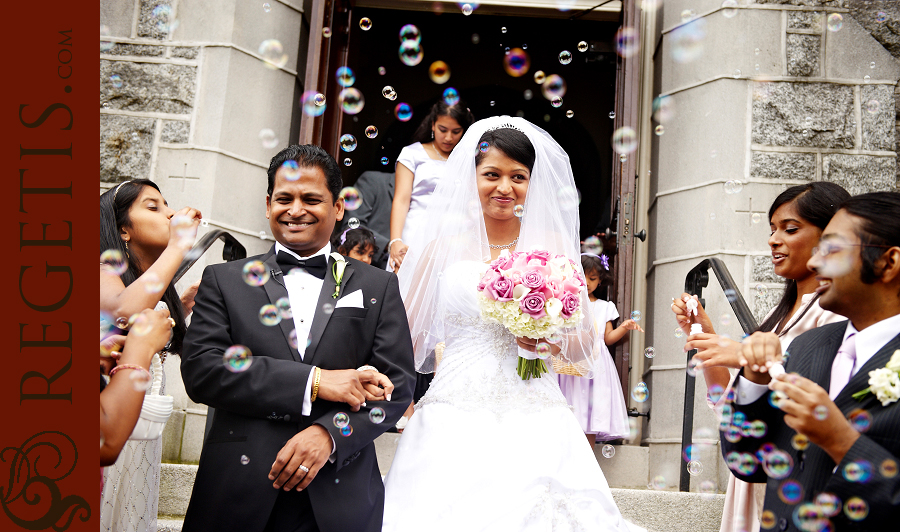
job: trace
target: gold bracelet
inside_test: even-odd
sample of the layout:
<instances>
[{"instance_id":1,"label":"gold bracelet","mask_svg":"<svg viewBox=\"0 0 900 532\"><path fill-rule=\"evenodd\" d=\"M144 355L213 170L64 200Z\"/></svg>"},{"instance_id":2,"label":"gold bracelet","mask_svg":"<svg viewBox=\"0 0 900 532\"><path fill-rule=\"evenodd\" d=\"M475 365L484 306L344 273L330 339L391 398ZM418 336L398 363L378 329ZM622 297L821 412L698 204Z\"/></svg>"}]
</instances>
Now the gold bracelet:
<instances>
[{"instance_id":1,"label":"gold bracelet","mask_svg":"<svg viewBox=\"0 0 900 532\"><path fill-rule=\"evenodd\" d=\"M315 371L314 386L311 395L311 402L315 400L317 396L319 388L321 375L321 369L316 366Z\"/></svg>"}]
</instances>

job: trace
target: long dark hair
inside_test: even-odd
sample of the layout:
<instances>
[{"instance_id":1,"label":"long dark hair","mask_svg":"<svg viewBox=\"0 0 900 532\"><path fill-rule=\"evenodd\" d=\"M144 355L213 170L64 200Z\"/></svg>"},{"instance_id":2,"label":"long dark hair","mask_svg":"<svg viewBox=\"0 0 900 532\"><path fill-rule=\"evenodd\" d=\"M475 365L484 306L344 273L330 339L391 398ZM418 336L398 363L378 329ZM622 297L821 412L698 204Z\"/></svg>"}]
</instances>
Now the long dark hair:
<instances>
[{"instance_id":1,"label":"long dark hair","mask_svg":"<svg viewBox=\"0 0 900 532\"><path fill-rule=\"evenodd\" d=\"M423 119L413 136L413 142L420 142L424 143L432 140L432 128L436 120L442 116L448 116L454 119L463 129L463 134L475 120L474 116L462 100L453 105L449 105L442 99L433 105L428 115Z\"/></svg>"},{"instance_id":2,"label":"long dark hair","mask_svg":"<svg viewBox=\"0 0 900 532\"><path fill-rule=\"evenodd\" d=\"M126 248L120 234L122 228L130 225L129 209L138 198L146 185L159 191L159 187L154 182L144 179L133 179L103 193L100 197L100 254L107 250L117 250L126 258ZM168 307L170 315L176 324L173 330L173 336L168 351L180 355L186 328L184 309L173 283L169 283L161 298ZM124 285L129 286L144 273L135 260L128 260L128 269L120 276Z\"/></svg>"},{"instance_id":3,"label":"long dark hair","mask_svg":"<svg viewBox=\"0 0 900 532\"><path fill-rule=\"evenodd\" d=\"M511 159L527 166L530 173L533 169L536 153L533 145L524 132L507 127L505 128L486 131L479 140L479 148L476 153L475 160L476 166L483 160L488 150L479 149L486 142L489 149L498 149Z\"/></svg>"},{"instance_id":4,"label":"long dark hair","mask_svg":"<svg viewBox=\"0 0 900 532\"><path fill-rule=\"evenodd\" d=\"M900 246L900 192L875 192L860 195L850 198L840 205L840 209L862 220L861 228L856 232L862 244L867 244L861 247L861 263L860 279L864 284L873 284L882 272L876 271L875 263L885 252L888 247Z\"/></svg>"},{"instance_id":5,"label":"long dark hair","mask_svg":"<svg viewBox=\"0 0 900 532\"><path fill-rule=\"evenodd\" d=\"M850 194L840 186L830 182L820 181L791 187L782 192L775 200L769 210L768 215L770 223L777 209L786 204L793 202L798 215L805 221L811 223L823 231L842 203L849 198ZM791 328L783 329L798 298L798 290L796 281L788 278L785 282L785 289L781 300L766 320L758 326L758 331L766 332L773 331L780 335L785 333ZM818 293L813 299L818 299Z\"/></svg>"},{"instance_id":6,"label":"long dark hair","mask_svg":"<svg viewBox=\"0 0 900 532\"><path fill-rule=\"evenodd\" d=\"M332 244L337 250L341 254L345 256L358 247L363 251L370 245L373 251L377 251L377 246L374 235L368 228L360 227L353 229L349 229L340 235L336 236ZM343 243L341 240L343 237Z\"/></svg>"}]
</instances>

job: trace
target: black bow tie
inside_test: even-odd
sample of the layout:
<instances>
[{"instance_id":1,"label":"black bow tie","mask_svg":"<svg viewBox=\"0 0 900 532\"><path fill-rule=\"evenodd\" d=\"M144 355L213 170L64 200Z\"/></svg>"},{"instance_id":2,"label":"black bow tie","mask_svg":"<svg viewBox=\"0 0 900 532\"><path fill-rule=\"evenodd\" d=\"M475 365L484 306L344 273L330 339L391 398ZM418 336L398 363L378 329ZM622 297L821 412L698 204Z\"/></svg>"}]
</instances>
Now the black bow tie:
<instances>
[{"instance_id":1,"label":"black bow tie","mask_svg":"<svg viewBox=\"0 0 900 532\"><path fill-rule=\"evenodd\" d=\"M320 279L324 279L327 268L327 261L325 255L318 255L305 260L301 260L290 254L283 251L278 251L276 258L277 263L281 268L283 272L287 272L293 268L302 268L308 273Z\"/></svg>"}]
</instances>

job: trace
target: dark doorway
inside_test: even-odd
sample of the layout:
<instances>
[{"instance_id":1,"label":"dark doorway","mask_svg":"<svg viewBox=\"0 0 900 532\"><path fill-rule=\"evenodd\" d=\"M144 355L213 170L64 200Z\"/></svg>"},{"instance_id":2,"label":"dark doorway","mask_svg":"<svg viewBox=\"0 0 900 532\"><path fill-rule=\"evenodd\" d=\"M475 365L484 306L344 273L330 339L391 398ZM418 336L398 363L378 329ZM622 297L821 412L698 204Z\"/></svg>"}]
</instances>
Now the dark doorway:
<instances>
[{"instance_id":1,"label":"dark doorway","mask_svg":"<svg viewBox=\"0 0 900 532\"><path fill-rule=\"evenodd\" d=\"M544 129L556 139L569 154L577 186L582 196L580 213L582 238L605 230L611 222L613 151L609 142L614 130L614 120L609 117L615 106L617 56L613 45L618 22L479 15L465 16L457 12L437 13L353 7L349 28L346 64L329 64L329 86L335 84L334 73L339 66L350 66L355 76L354 86L365 96L364 109L354 116L342 113L331 90L325 118L341 112L339 134L349 133L359 141L354 152L334 154L342 166L345 183L350 185L365 170L393 171L394 163L401 149L410 143L415 130L445 89L452 86L478 119L496 115L521 116ZM409 23L419 28L424 56L420 63L410 67L399 60L400 28ZM535 71L562 76L568 86L561 106L556 108L541 94L541 86L534 81ZM530 57L530 68L524 76L512 78L503 68L507 48L523 48ZM429 66L440 59L449 65L451 75L447 82L439 85L430 79ZM412 120L401 122L394 115L394 107L403 101L413 108ZM390 84L399 96L393 101L382 97L382 87ZM560 64L559 53L567 49L573 57L569 64ZM365 16L372 21L371 29L363 32L358 23ZM377 138L367 138L365 129L373 124L379 131ZM579 52L578 43L588 42L588 51ZM351 166L343 166L344 159L350 159Z\"/></svg>"}]
</instances>

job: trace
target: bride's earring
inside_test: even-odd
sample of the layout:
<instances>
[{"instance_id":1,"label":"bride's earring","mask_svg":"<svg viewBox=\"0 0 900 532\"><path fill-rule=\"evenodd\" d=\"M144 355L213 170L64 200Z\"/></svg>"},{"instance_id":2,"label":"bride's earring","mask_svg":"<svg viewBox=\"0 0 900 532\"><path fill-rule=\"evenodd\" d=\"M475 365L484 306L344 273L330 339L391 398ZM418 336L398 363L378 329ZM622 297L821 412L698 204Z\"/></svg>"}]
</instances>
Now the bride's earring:
<instances>
[{"instance_id":1,"label":"bride's earring","mask_svg":"<svg viewBox=\"0 0 900 532\"><path fill-rule=\"evenodd\" d=\"M434 132L432 128L431 133L431 138L433 141L434 137Z\"/></svg>"},{"instance_id":2,"label":"bride's earring","mask_svg":"<svg viewBox=\"0 0 900 532\"><path fill-rule=\"evenodd\" d=\"M129 241L125 240L125 253L127 258L130 258L128 246L128 242Z\"/></svg>"}]
</instances>

